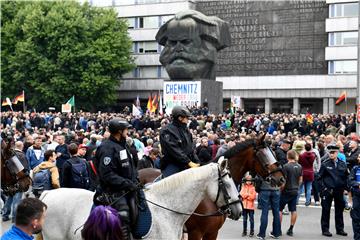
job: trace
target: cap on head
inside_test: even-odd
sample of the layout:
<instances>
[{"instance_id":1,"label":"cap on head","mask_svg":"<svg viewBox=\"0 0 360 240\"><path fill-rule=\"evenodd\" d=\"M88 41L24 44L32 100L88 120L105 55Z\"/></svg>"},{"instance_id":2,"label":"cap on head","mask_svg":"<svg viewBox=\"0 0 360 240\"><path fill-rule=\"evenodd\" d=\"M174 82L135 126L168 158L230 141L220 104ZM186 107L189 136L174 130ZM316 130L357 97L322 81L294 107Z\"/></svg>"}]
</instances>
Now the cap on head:
<instances>
[{"instance_id":1,"label":"cap on head","mask_svg":"<svg viewBox=\"0 0 360 240\"><path fill-rule=\"evenodd\" d=\"M125 120L117 118L115 118L109 121L109 126L108 126L110 133L114 134L121 130L122 130L133 127L132 126L131 124L130 124Z\"/></svg>"},{"instance_id":2,"label":"cap on head","mask_svg":"<svg viewBox=\"0 0 360 240\"><path fill-rule=\"evenodd\" d=\"M191 115L189 111L186 107L180 106L174 106L174 108L172 110L172 115L174 119L177 119L179 116L184 117L190 117Z\"/></svg>"},{"instance_id":3,"label":"cap on head","mask_svg":"<svg viewBox=\"0 0 360 240\"><path fill-rule=\"evenodd\" d=\"M331 143L327 146L327 150L330 151L339 151L340 148L335 144L337 143Z\"/></svg>"}]
</instances>

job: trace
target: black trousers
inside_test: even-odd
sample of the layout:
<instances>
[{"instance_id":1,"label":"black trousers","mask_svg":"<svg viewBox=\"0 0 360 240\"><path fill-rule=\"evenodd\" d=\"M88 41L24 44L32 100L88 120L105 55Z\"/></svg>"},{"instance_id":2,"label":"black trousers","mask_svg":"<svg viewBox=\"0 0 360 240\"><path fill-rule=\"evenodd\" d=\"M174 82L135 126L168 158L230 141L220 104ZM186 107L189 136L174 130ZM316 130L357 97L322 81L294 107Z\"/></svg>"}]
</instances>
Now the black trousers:
<instances>
[{"instance_id":1,"label":"black trousers","mask_svg":"<svg viewBox=\"0 0 360 240\"><path fill-rule=\"evenodd\" d=\"M335 220L336 232L342 231L344 229L343 212L345 205L345 203L343 197L343 191L336 191L328 192L330 191L326 191L321 194L321 203L322 209L321 222L321 226L322 232L330 231L329 230L329 225L330 217L331 205L334 199L335 209Z\"/></svg>"},{"instance_id":2,"label":"black trousers","mask_svg":"<svg viewBox=\"0 0 360 240\"><path fill-rule=\"evenodd\" d=\"M352 209L350 213L352 219L352 223L354 235L354 240L360 240L360 194L353 194L353 205Z\"/></svg>"}]
</instances>

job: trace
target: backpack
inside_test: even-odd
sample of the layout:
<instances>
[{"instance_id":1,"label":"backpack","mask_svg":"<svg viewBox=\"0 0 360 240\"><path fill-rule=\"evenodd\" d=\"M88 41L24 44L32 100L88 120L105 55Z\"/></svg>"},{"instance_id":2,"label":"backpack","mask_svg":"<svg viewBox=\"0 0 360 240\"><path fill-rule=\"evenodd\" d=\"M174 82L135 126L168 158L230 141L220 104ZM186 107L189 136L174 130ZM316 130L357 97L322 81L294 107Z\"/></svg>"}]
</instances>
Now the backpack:
<instances>
[{"instance_id":1,"label":"backpack","mask_svg":"<svg viewBox=\"0 0 360 240\"><path fill-rule=\"evenodd\" d=\"M73 163L70 161L72 168L71 173L72 171L71 186L72 188L76 188L89 189L90 185L90 179L86 163L84 159L82 159L80 163Z\"/></svg>"},{"instance_id":2,"label":"backpack","mask_svg":"<svg viewBox=\"0 0 360 240\"><path fill-rule=\"evenodd\" d=\"M41 169L39 172L35 173L33 177L32 190L35 196L40 196L43 191L46 190L51 190L52 188L51 178L51 174L49 169Z\"/></svg>"}]
</instances>

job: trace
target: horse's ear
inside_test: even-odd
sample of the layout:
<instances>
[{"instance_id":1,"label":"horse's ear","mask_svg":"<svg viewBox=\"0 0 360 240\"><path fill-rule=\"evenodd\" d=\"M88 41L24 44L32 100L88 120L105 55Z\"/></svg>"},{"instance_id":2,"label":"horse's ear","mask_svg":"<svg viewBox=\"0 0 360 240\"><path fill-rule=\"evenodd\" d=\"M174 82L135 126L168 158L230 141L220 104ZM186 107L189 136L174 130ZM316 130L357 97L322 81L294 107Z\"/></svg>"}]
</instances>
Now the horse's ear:
<instances>
[{"instance_id":1,"label":"horse's ear","mask_svg":"<svg viewBox=\"0 0 360 240\"><path fill-rule=\"evenodd\" d=\"M220 157L218 161L219 167L220 165L220 170L222 171L227 168L228 164L227 158L226 160L224 157Z\"/></svg>"},{"instance_id":2,"label":"horse's ear","mask_svg":"<svg viewBox=\"0 0 360 240\"><path fill-rule=\"evenodd\" d=\"M265 132L264 134L257 139L257 145L263 145L266 134Z\"/></svg>"}]
</instances>

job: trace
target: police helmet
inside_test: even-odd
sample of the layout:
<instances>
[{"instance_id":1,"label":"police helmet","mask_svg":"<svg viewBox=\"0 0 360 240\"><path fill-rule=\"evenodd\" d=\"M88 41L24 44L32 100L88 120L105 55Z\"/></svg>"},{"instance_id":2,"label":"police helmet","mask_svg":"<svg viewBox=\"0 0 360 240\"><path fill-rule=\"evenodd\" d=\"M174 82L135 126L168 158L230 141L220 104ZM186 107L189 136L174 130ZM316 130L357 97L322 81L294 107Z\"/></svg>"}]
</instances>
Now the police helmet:
<instances>
[{"instance_id":1,"label":"police helmet","mask_svg":"<svg viewBox=\"0 0 360 240\"><path fill-rule=\"evenodd\" d=\"M119 119L120 118L115 118L111 120L110 119L108 128L111 134L112 133L116 133L120 130L123 130L127 128L131 128L133 126L130 124L125 120Z\"/></svg>"},{"instance_id":2,"label":"police helmet","mask_svg":"<svg viewBox=\"0 0 360 240\"><path fill-rule=\"evenodd\" d=\"M180 106L174 106L174 108L172 110L172 117L176 119L180 116L183 117L190 117L191 115L189 111L186 107Z\"/></svg>"}]
</instances>

